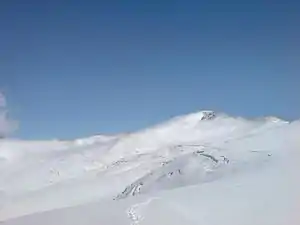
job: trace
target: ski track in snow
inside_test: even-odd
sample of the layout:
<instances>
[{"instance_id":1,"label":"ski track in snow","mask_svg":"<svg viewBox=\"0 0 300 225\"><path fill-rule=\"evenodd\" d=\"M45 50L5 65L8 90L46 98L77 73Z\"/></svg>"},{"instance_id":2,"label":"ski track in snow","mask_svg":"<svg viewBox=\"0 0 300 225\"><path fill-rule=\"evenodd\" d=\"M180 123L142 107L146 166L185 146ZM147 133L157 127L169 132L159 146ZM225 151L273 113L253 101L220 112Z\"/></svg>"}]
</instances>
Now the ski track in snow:
<instances>
[{"instance_id":1,"label":"ski track in snow","mask_svg":"<svg viewBox=\"0 0 300 225\"><path fill-rule=\"evenodd\" d=\"M143 202L138 203L131 206L127 209L127 215L131 222L131 225L138 225L142 222L145 217L142 214L142 210L146 210L144 208L148 205L153 201L160 198L154 197L152 197Z\"/></svg>"}]
</instances>

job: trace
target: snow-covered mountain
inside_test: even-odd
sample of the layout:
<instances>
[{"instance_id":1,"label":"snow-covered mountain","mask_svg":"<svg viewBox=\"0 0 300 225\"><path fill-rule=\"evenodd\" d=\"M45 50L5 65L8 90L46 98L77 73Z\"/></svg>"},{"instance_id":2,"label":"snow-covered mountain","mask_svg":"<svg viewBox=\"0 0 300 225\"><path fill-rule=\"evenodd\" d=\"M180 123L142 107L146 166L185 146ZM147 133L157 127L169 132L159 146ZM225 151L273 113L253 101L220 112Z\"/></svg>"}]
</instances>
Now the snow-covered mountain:
<instances>
[{"instance_id":1,"label":"snow-covered mountain","mask_svg":"<svg viewBox=\"0 0 300 225\"><path fill-rule=\"evenodd\" d=\"M248 199L252 190L271 197L278 198L290 187L288 182L292 182L291 192L294 197L299 196L298 188L300 184L296 178L295 168L299 168L295 162L299 159L300 139L300 121L288 122L275 117L252 119L239 118L209 111L202 111L176 117L155 126L135 132L111 136L101 135L73 140L31 141L4 139L0 141L0 221L7 225L18 224L136 224L226 224L222 219L224 214L216 210L223 205L230 215L231 210L250 210L240 207L242 197L252 202L253 207L263 203L264 197L260 196L255 199ZM273 193L264 193L273 186L268 182L286 182L286 186L281 186ZM95 211L96 215L80 218L79 212L91 213ZM241 217L240 222L227 224L249 224L250 219L243 221ZM280 179L278 172L289 175ZM282 196L282 201L288 201L290 196ZM233 187L240 196L230 192ZM225 205L224 200L234 202ZM253 216L260 225L259 217ZM214 205L209 204L209 197ZM230 199L226 197L229 190ZM200 199L193 203L192 199ZM198 208L203 211L199 215ZM242 211L245 215L250 212ZM175 211L176 216L171 218ZM186 200L190 198L191 204ZM109 212L107 207L112 207ZM217 219L211 219L210 215Z\"/></svg>"}]
</instances>

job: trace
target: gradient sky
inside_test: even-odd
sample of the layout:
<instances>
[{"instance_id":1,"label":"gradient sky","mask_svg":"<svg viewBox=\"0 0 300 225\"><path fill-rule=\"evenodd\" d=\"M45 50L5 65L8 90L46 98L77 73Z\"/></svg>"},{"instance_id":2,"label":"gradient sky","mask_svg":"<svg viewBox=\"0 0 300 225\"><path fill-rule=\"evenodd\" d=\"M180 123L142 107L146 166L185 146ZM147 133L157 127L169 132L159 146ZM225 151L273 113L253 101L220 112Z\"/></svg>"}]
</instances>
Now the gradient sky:
<instances>
[{"instance_id":1,"label":"gradient sky","mask_svg":"<svg viewBox=\"0 0 300 225\"><path fill-rule=\"evenodd\" d=\"M55 138L69 138L92 135L98 133L110 133L130 131L146 127L174 116L204 109L209 109L247 117L274 115L288 119L300 118L300 3L294 0L276 1L253 0L249 1L186 1L156 0L72 1L10 0L0 2L0 89L6 93L13 118L19 120L20 126L17 137L34 139Z\"/></svg>"}]
</instances>

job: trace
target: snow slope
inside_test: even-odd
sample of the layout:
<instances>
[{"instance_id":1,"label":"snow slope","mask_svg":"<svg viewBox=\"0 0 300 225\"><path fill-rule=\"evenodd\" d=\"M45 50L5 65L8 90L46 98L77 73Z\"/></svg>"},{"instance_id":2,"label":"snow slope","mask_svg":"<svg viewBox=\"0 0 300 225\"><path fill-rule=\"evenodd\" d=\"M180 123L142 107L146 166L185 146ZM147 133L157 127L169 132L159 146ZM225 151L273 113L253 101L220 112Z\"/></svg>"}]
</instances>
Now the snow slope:
<instances>
[{"instance_id":1,"label":"snow slope","mask_svg":"<svg viewBox=\"0 0 300 225\"><path fill-rule=\"evenodd\" d=\"M288 221L292 224L300 224L295 210L300 207L299 191L300 183L297 177L300 143L300 122L296 121L291 123L272 117L251 120L242 118L235 118L209 111L203 111L187 115L176 117L164 123L132 133L113 136L101 135L69 141L44 141L0 140L0 221L6 224L170 224L284 224Z\"/></svg>"}]
</instances>

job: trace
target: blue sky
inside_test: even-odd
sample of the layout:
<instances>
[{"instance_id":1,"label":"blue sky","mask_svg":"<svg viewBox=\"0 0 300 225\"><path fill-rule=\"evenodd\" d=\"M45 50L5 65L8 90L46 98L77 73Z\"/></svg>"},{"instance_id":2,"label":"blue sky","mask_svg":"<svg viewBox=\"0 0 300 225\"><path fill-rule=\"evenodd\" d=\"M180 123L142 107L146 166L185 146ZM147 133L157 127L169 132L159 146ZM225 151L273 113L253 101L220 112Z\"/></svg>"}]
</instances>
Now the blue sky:
<instances>
[{"instance_id":1,"label":"blue sky","mask_svg":"<svg viewBox=\"0 0 300 225\"><path fill-rule=\"evenodd\" d=\"M91 135L97 133L112 133L136 130L162 121L176 115L207 109L225 112L229 114L250 117L273 115L289 119L300 118L300 44L300 4L295 1L227 1L137 1L55 1L21 1L13 0L0 2L0 25L1 29L0 42L0 87L7 96L11 114L20 124L20 129L15 135L22 138L38 139L55 138L70 138Z\"/></svg>"}]
</instances>

